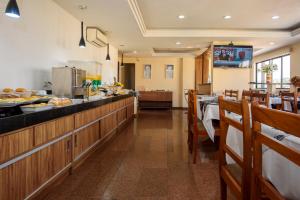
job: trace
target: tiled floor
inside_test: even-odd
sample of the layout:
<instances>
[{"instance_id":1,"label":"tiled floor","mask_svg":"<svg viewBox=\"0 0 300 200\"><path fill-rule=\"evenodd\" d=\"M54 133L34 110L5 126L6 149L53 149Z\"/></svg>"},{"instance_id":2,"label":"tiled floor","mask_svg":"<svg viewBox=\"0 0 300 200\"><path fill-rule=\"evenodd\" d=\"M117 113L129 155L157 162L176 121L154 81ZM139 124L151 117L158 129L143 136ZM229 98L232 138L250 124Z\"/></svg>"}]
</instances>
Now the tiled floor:
<instances>
[{"instance_id":1,"label":"tiled floor","mask_svg":"<svg viewBox=\"0 0 300 200\"><path fill-rule=\"evenodd\" d=\"M217 152L215 147L209 140L202 142L200 158L196 165L192 164L190 156L187 149L187 133L186 116L183 111L176 110L174 111L144 111L140 113L138 118L109 144L103 149L98 150L81 165L72 175L68 177L58 186L49 192L46 200L79 200L83 199L124 200L191 200L215 200L220 199L219 194L219 186L218 165L216 157Z\"/></svg>"}]
</instances>

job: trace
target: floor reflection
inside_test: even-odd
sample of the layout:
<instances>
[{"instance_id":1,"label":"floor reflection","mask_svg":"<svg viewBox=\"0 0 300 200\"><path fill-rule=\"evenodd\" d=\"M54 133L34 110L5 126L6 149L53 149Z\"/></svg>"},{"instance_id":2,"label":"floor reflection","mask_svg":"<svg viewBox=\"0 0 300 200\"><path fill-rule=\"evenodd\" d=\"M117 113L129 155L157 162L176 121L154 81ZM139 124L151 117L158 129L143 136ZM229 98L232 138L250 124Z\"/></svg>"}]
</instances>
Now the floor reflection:
<instances>
[{"instance_id":1,"label":"floor reflection","mask_svg":"<svg viewBox=\"0 0 300 200\"><path fill-rule=\"evenodd\" d=\"M52 190L46 198L49 200L70 199L74 200L81 199L126 200L163 200L167 199L194 200L215 200L220 199L219 194L219 181L217 157L217 150L214 144L207 139L201 142L200 155L197 165L192 164L191 157L188 152L187 143L187 123L185 111L180 110L168 111L149 111L145 110L140 112L137 118L129 126L104 148L100 149L93 154L72 175L68 177L59 185Z\"/></svg>"}]
</instances>

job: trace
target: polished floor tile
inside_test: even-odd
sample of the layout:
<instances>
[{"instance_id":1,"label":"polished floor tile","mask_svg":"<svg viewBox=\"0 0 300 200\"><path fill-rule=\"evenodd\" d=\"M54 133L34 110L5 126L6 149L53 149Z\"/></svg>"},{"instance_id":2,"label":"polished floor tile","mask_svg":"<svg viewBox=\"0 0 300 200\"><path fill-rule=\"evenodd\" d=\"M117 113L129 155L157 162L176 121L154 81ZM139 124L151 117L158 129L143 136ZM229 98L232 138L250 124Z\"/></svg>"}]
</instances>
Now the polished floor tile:
<instances>
[{"instance_id":1,"label":"polished floor tile","mask_svg":"<svg viewBox=\"0 0 300 200\"><path fill-rule=\"evenodd\" d=\"M141 111L136 119L127 128L104 147L95 152L77 169L59 185L52 189L46 197L47 200L79 200L83 199L96 200L188 200L216 200L220 199L218 166L217 157L217 151L215 145L208 140L201 141L199 159L196 165L192 164L190 155L187 149L187 122L185 112L180 110L168 111Z\"/></svg>"}]
</instances>

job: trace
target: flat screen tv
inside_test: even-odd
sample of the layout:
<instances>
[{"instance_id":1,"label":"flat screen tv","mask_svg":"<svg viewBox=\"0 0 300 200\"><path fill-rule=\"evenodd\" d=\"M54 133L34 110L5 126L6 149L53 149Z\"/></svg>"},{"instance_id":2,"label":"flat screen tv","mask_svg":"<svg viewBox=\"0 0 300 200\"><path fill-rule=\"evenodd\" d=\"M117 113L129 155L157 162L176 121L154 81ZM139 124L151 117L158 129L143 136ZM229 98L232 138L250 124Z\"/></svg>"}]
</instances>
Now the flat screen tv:
<instances>
[{"instance_id":1,"label":"flat screen tv","mask_svg":"<svg viewBox=\"0 0 300 200\"><path fill-rule=\"evenodd\" d=\"M253 53L253 47L251 46L245 46L225 45L215 45L213 51L213 59L214 67L224 67L243 68L247 68L251 67L252 63Z\"/></svg>"}]
</instances>

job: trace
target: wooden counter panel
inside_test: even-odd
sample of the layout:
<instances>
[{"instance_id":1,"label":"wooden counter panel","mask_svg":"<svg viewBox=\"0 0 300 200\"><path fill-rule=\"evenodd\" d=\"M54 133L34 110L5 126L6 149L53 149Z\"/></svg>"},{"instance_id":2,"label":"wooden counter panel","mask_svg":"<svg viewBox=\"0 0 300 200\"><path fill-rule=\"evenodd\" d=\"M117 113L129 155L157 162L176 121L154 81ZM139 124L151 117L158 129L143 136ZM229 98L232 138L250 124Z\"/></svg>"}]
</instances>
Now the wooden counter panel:
<instances>
[{"instance_id":1,"label":"wooden counter panel","mask_svg":"<svg viewBox=\"0 0 300 200\"><path fill-rule=\"evenodd\" d=\"M133 117L134 113L134 104L133 103L129 105L128 105L126 109L127 113L127 119L131 119L129 118Z\"/></svg>"},{"instance_id":2,"label":"wooden counter panel","mask_svg":"<svg viewBox=\"0 0 300 200\"><path fill-rule=\"evenodd\" d=\"M44 123L40 125L34 127L34 145L37 146L48 142L55 138L70 132L74 130L74 116L72 115L70 116L64 117L56 120Z\"/></svg>"},{"instance_id":3,"label":"wooden counter panel","mask_svg":"<svg viewBox=\"0 0 300 200\"><path fill-rule=\"evenodd\" d=\"M0 136L0 163L4 163L3 162L11 159L23 153L32 149L33 147L33 131L32 127L27 129L13 133L2 136Z\"/></svg>"},{"instance_id":4,"label":"wooden counter panel","mask_svg":"<svg viewBox=\"0 0 300 200\"><path fill-rule=\"evenodd\" d=\"M100 117L101 113L100 114L100 110L99 108L96 108L92 109L75 114L75 127L76 129L81 127L95 120Z\"/></svg>"},{"instance_id":5,"label":"wooden counter panel","mask_svg":"<svg viewBox=\"0 0 300 200\"><path fill-rule=\"evenodd\" d=\"M114 129L116 128L118 124L117 121L117 113L114 113L101 120L101 136L104 137L108 134Z\"/></svg>"},{"instance_id":6,"label":"wooden counter panel","mask_svg":"<svg viewBox=\"0 0 300 200\"><path fill-rule=\"evenodd\" d=\"M117 120L118 124L120 124L126 120L127 114L127 108L123 108L123 109L117 112Z\"/></svg>"},{"instance_id":7,"label":"wooden counter panel","mask_svg":"<svg viewBox=\"0 0 300 200\"><path fill-rule=\"evenodd\" d=\"M78 156L88 148L91 146L100 139L101 136L100 131L100 123L98 122L74 134L74 158L78 157Z\"/></svg>"},{"instance_id":8,"label":"wooden counter panel","mask_svg":"<svg viewBox=\"0 0 300 200\"><path fill-rule=\"evenodd\" d=\"M130 97L126 99L124 99L125 103L125 105L128 105L134 103L134 97Z\"/></svg>"},{"instance_id":9,"label":"wooden counter panel","mask_svg":"<svg viewBox=\"0 0 300 200\"><path fill-rule=\"evenodd\" d=\"M44 183L63 169L71 162L71 147L70 142L72 138L68 137L54 144L23 159L0 170L0 200L21 200L25 198L35 191L38 187Z\"/></svg>"}]
</instances>

